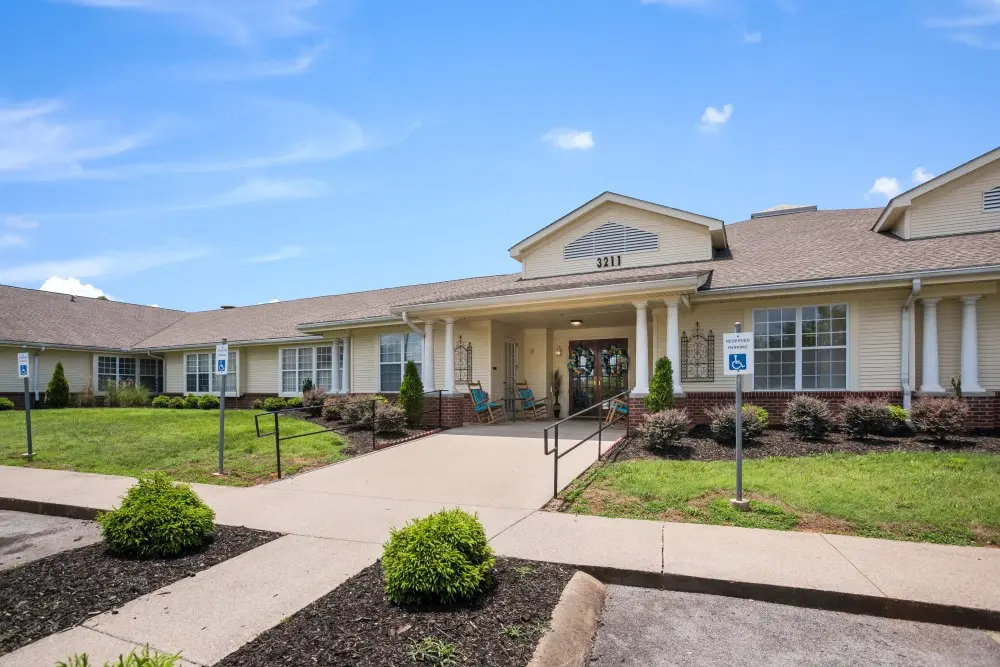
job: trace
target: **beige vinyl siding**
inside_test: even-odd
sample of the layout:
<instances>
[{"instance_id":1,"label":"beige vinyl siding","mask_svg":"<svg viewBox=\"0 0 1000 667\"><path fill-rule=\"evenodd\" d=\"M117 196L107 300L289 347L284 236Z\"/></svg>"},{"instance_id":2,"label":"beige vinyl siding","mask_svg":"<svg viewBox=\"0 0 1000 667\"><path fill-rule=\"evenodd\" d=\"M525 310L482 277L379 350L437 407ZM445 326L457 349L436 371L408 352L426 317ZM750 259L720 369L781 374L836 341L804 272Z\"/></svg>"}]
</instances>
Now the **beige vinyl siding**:
<instances>
[{"instance_id":1,"label":"beige vinyl siding","mask_svg":"<svg viewBox=\"0 0 1000 667\"><path fill-rule=\"evenodd\" d=\"M38 353L38 392L44 393L51 378L57 362L62 362L71 393L83 391L93 380L93 355L89 352L66 350L57 350L50 348ZM16 365L17 353L27 351L31 360L29 386L33 394L35 386L35 371L34 360L36 349L30 348L26 350L18 347L2 347L0 351L0 369L0 393L24 392L23 379L18 378Z\"/></svg>"},{"instance_id":2,"label":"beige vinyl siding","mask_svg":"<svg viewBox=\"0 0 1000 667\"><path fill-rule=\"evenodd\" d=\"M351 335L351 365L350 369L351 379L350 392L355 393L365 393L378 391L379 377L379 334L396 332L404 333L411 330L404 328L395 327L386 329L368 330L361 332L356 332Z\"/></svg>"},{"instance_id":3,"label":"beige vinyl siding","mask_svg":"<svg viewBox=\"0 0 1000 667\"><path fill-rule=\"evenodd\" d=\"M165 359L164 364L164 371L165 375L164 382L165 392L171 394L179 394L185 392L185 379L184 356L184 352L168 352L163 355Z\"/></svg>"},{"instance_id":4,"label":"beige vinyl siding","mask_svg":"<svg viewBox=\"0 0 1000 667\"><path fill-rule=\"evenodd\" d=\"M991 391L1000 391L1000 294L985 295L977 304L979 365L980 385L985 389Z\"/></svg>"},{"instance_id":5,"label":"beige vinyl siding","mask_svg":"<svg viewBox=\"0 0 1000 667\"><path fill-rule=\"evenodd\" d=\"M724 333L732 332L736 321L745 322L745 312L741 304L729 302L693 304L691 310L680 306L679 315L679 323L681 331L693 335L696 323L700 324L704 335L710 330L714 333L715 343L713 355L715 378L714 382L682 382L682 388L685 393L705 391L735 391L735 376L723 376L724 364L722 353L722 337ZM666 309L659 309L654 313L656 335L654 341L654 357L651 362L655 368L655 360L666 355ZM675 369L673 373L680 375L680 369Z\"/></svg>"},{"instance_id":6,"label":"beige vinyl siding","mask_svg":"<svg viewBox=\"0 0 1000 667\"><path fill-rule=\"evenodd\" d=\"M454 326L454 345L458 345L460 337L463 344L472 343L473 355L472 380L480 379L489 363L489 320L458 320ZM442 391L445 387L444 359L445 351L445 326L444 322L437 322L434 328L434 349L435 388ZM455 383L455 391L464 393L468 391L468 385Z\"/></svg>"},{"instance_id":7,"label":"beige vinyl siding","mask_svg":"<svg viewBox=\"0 0 1000 667\"><path fill-rule=\"evenodd\" d=\"M960 378L961 370L961 358L960 351L961 347L962 303L957 299L946 299L941 300L938 305L939 374L941 385L947 389L951 388L951 378Z\"/></svg>"},{"instance_id":8,"label":"beige vinyl siding","mask_svg":"<svg viewBox=\"0 0 1000 667\"><path fill-rule=\"evenodd\" d=\"M861 390L899 390L901 386L901 309L908 295L904 292L885 296L874 295L870 298L860 298L852 300L855 305L853 312L856 323L857 377L857 388ZM854 322L849 322L849 333L855 331Z\"/></svg>"},{"instance_id":9,"label":"beige vinyl siding","mask_svg":"<svg viewBox=\"0 0 1000 667\"><path fill-rule=\"evenodd\" d=\"M484 382L484 387L494 399L502 397L504 392L505 374L505 342L506 338L512 338L518 343L517 352L517 374L516 381L523 381L523 351L524 343L521 329L501 322L490 321L490 337L489 386ZM479 376L485 377L484 373Z\"/></svg>"},{"instance_id":10,"label":"beige vinyl siding","mask_svg":"<svg viewBox=\"0 0 1000 667\"><path fill-rule=\"evenodd\" d=\"M1000 211L983 212L983 195L984 191L1000 186L1000 162L996 162L914 199L909 208L909 238L916 238L996 230L1000 230Z\"/></svg>"},{"instance_id":11,"label":"beige vinyl siding","mask_svg":"<svg viewBox=\"0 0 1000 667\"><path fill-rule=\"evenodd\" d=\"M242 363L241 374L245 373L245 380L241 388L243 393L279 394L279 346L252 346L242 348Z\"/></svg>"},{"instance_id":12,"label":"beige vinyl siding","mask_svg":"<svg viewBox=\"0 0 1000 667\"><path fill-rule=\"evenodd\" d=\"M563 253L566 245L607 222L613 222L659 234L659 250L621 254L621 268L666 264L680 262L709 260L712 256L711 236L708 229L700 225L614 203L609 203L601 206L528 251L523 260L524 277L531 278L544 276L594 272L608 269L597 269L595 258L564 260Z\"/></svg>"},{"instance_id":13,"label":"beige vinyl siding","mask_svg":"<svg viewBox=\"0 0 1000 667\"><path fill-rule=\"evenodd\" d=\"M535 396L540 399L548 395L552 365L551 346L551 334L549 329L525 329L523 333L523 349L521 355L524 363L522 373L524 379Z\"/></svg>"}]
</instances>

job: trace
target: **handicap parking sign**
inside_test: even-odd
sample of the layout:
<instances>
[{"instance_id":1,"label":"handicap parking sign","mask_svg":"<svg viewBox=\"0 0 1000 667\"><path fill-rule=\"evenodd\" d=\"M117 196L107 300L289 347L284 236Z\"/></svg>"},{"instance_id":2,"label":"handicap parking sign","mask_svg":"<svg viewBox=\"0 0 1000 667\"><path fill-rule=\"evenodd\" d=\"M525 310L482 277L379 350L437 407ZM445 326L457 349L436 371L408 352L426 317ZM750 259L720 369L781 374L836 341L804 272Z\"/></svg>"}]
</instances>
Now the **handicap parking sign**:
<instances>
[{"instance_id":1,"label":"handicap parking sign","mask_svg":"<svg viewBox=\"0 0 1000 667\"><path fill-rule=\"evenodd\" d=\"M22 352L17 354L18 374L18 379L30 378L30 367L29 354L26 352Z\"/></svg>"},{"instance_id":2,"label":"handicap parking sign","mask_svg":"<svg viewBox=\"0 0 1000 667\"><path fill-rule=\"evenodd\" d=\"M216 346L216 375L227 375L228 371L228 344L223 343Z\"/></svg>"},{"instance_id":3,"label":"handicap parking sign","mask_svg":"<svg viewBox=\"0 0 1000 667\"><path fill-rule=\"evenodd\" d=\"M735 353L729 355L729 369L735 371L742 371L746 369L747 361L747 355L744 353Z\"/></svg>"},{"instance_id":4,"label":"handicap parking sign","mask_svg":"<svg viewBox=\"0 0 1000 667\"><path fill-rule=\"evenodd\" d=\"M724 370L724 375L748 375L753 373L753 333L733 333L731 334L724 334L723 339L724 356L726 363Z\"/></svg>"}]
</instances>

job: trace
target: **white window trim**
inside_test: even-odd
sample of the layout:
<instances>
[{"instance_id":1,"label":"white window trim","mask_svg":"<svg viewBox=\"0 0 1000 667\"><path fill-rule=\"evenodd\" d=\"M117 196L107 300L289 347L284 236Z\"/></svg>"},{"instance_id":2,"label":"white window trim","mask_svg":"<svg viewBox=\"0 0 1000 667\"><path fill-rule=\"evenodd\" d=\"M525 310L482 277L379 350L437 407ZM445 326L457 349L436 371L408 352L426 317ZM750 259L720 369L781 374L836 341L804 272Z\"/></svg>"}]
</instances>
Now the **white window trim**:
<instances>
[{"instance_id":1,"label":"white window trim","mask_svg":"<svg viewBox=\"0 0 1000 667\"><path fill-rule=\"evenodd\" d=\"M851 362L852 354L852 338L850 334L852 317L850 302L843 302L811 303L795 306L771 306L751 309L751 333L753 333L753 311L784 307L794 308L796 312L795 357L795 389L755 389L755 378L751 375L751 391L770 392L842 392L851 390L852 382ZM802 347L802 308L824 305L840 305L841 303L845 306L846 318L846 324L845 335L846 339L845 352L845 388L822 388L802 389L802 379L803 349L827 349L840 348L840 346ZM756 345L753 352L757 352ZM794 348L782 348L788 350Z\"/></svg>"},{"instance_id":2,"label":"white window trim","mask_svg":"<svg viewBox=\"0 0 1000 667\"><path fill-rule=\"evenodd\" d=\"M219 391L216 384L218 377L212 368L210 368L210 384L211 390L206 392L192 391L187 391L187 359L189 355L209 353L210 358L215 355L215 350L209 350L197 350L185 352L182 359L182 380L184 389L183 394L196 396L207 395L218 395ZM241 364L238 349L230 348L229 354L230 361L235 359L236 364L229 363L230 368L234 368L236 372L228 372L226 382L226 397L240 397L239 369Z\"/></svg>"},{"instance_id":3,"label":"white window trim","mask_svg":"<svg viewBox=\"0 0 1000 667\"><path fill-rule=\"evenodd\" d=\"M92 361L93 388L95 395L105 395L106 391L101 387L99 369L99 357L112 357L116 359L116 380L119 384L122 379L119 359L131 359L135 361L135 374L134 379L137 384L140 380L140 357L125 354L105 353L94 353ZM164 364L162 379L165 387L166 379L166 369Z\"/></svg>"},{"instance_id":4,"label":"white window trim","mask_svg":"<svg viewBox=\"0 0 1000 667\"><path fill-rule=\"evenodd\" d=\"M406 358L406 335L418 336L421 340L421 352L420 371L422 377L423 369L425 348L423 345L424 335L406 331L390 331L379 334L376 338L376 367L377 393L392 395L398 394L400 390L383 390L381 386L381 368L383 364L381 360L381 338L385 335L400 335L404 336L401 366L401 379L405 374L405 366L408 360ZM388 364L395 362L384 362Z\"/></svg>"},{"instance_id":5,"label":"white window trim","mask_svg":"<svg viewBox=\"0 0 1000 667\"><path fill-rule=\"evenodd\" d=\"M341 372L341 368L338 362L338 349L340 345L338 341L330 341L329 344L317 345L310 345L279 348L277 355L278 376L278 395L281 397L298 397L302 396L302 391L290 392L282 391L283 384L282 379L283 370L282 367L282 356L285 350L296 350L296 358L300 349L312 349L312 372L311 377L314 387L317 386L317 349L329 347L332 348L332 360L331 375ZM332 391L330 387L325 387L328 392Z\"/></svg>"}]
</instances>

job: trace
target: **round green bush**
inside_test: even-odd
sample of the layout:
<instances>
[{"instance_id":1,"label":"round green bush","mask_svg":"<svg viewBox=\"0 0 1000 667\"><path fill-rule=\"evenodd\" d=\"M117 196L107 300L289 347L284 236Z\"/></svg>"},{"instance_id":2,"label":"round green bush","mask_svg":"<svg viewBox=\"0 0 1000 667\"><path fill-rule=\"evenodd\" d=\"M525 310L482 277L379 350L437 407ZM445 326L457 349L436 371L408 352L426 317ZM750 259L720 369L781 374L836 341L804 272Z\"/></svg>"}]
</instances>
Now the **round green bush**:
<instances>
[{"instance_id":1,"label":"round green bush","mask_svg":"<svg viewBox=\"0 0 1000 667\"><path fill-rule=\"evenodd\" d=\"M171 407L171 398L165 395L159 395L152 399L152 408L167 408Z\"/></svg>"},{"instance_id":2,"label":"round green bush","mask_svg":"<svg viewBox=\"0 0 1000 667\"><path fill-rule=\"evenodd\" d=\"M203 410L218 409L220 406L220 399L216 396L212 394L205 394L200 397L198 401L198 407Z\"/></svg>"},{"instance_id":3,"label":"round green bush","mask_svg":"<svg viewBox=\"0 0 1000 667\"><path fill-rule=\"evenodd\" d=\"M264 409L264 401L258 397L257 399L253 400L251 407L255 410L260 410Z\"/></svg>"},{"instance_id":4,"label":"round green bush","mask_svg":"<svg viewBox=\"0 0 1000 667\"><path fill-rule=\"evenodd\" d=\"M476 516L456 508L437 512L421 519L413 520L401 529L392 529L389 541L385 544L382 559L386 597L395 604L448 603L470 599L482 591L491 580L491 572L495 564L495 556L482 525Z\"/></svg>"},{"instance_id":5,"label":"round green bush","mask_svg":"<svg viewBox=\"0 0 1000 667\"><path fill-rule=\"evenodd\" d=\"M286 408L286 403L285 399L278 397L269 397L264 400L263 405L265 410L273 412Z\"/></svg>"},{"instance_id":6,"label":"round green bush","mask_svg":"<svg viewBox=\"0 0 1000 667\"><path fill-rule=\"evenodd\" d=\"M798 395L786 404L785 424L789 431L801 438L809 440L823 440L832 429L835 424L827 402L808 395Z\"/></svg>"},{"instance_id":7,"label":"round green bush","mask_svg":"<svg viewBox=\"0 0 1000 667\"><path fill-rule=\"evenodd\" d=\"M300 408L303 406L303 402L302 398L297 396L293 396L288 398L285 403L285 407L290 408Z\"/></svg>"},{"instance_id":8,"label":"round green bush","mask_svg":"<svg viewBox=\"0 0 1000 667\"><path fill-rule=\"evenodd\" d=\"M197 409L199 406L199 396L192 394L188 394L184 399L185 409Z\"/></svg>"},{"instance_id":9,"label":"round green bush","mask_svg":"<svg viewBox=\"0 0 1000 667\"><path fill-rule=\"evenodd\" d=\"M170 398L169 403L170 408L177 409L185 409L186 405L184 397L178 396Z\"/></svg>"},{"instance_id":10,"label":"round green bush","mask_svg":"<svg viewBox=\"0 0 1000 667\"><path fill-rule=\"evenodd\" d=\"M723 444L734 444L736 439L736 409L734 404L710 408L706 411L711 421L710 425L714 438ZM755 441L761 437L769 425L769 414L763 407L745 403L742 407L742 437L745 442Z\"/></svg>"},{"instance_id":11,"label":"round green bush","mask_svg":"<svg viewBox=\"0 0 1000 667\"><path fill-rule=\"evenodd\" d=\"M15 404L9 399L4 397L0 397L0 411L6 411L15 409Z\"/></svg>"},{"instance_id":12,"label":"round green bush","mask_svg":"<svg viewBox=\"0 0 1000 667\"><path fill-rule=\"evenodd\" d=\"M213 536L215 512L205 504L187 484L173 484L165 474L157 472L140 479L126 494L119 508L100 514L97 519L107 548L113 554L133 558L151 558L172 557L201 548Z\"/></svg>"}]
</instances>

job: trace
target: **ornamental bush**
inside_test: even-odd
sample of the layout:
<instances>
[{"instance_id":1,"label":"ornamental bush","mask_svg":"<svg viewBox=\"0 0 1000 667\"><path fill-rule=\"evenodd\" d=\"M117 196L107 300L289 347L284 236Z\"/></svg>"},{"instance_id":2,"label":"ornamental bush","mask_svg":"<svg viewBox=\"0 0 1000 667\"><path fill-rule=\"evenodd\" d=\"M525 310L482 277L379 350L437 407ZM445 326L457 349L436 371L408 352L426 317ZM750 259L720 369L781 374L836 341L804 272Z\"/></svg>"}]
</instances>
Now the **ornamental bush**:
<instances>
[{"instance_id":1,"label":"ornamental bush","mask_svg":"<svg viewBox=\"0 0 1000 667\"><path fill-rule=\"evenodd\" d=\"M715 438L720 442L726 444L735 444L736 436L736 410L735 405L726 405L708 409L707 413L711 421L711 430ZM769 422L769 414L764 408L750 404L744 404L742 408L742 436L744 442L749 442L759 439L768 426Z\"/></svg>"},{"instance_id":2,"label":"ornamental bush","mask_svg":"<svg viewBox=\"0 0 1000 667\"><path fill-rule=\"evenodd\" d=\"M251 408L255 410L262 410L264 407L264 402L262 398L257 398L252 401Z\"/></svg>"},{"instance_id":3,"label":"ornamental bush","mask_svg":"<svg viewBox=\"0 0 1000 667\"><path fill-rule=\"evenodd\" d=\"M303 392L302 399L302 406L310 409L306 413L311 417L319 417L322 411L324 403L327 397L325 388L321 387L314 387L314 388Z\"/></svg>"},{"instance_id":4,"label":"ornamental bush","mask_svg":"<svg viewBox=\"0 0 1000 667\"><path fill-rule=\"evenodd\" d=\"M171 654L161 653L151 649L147 644L140 653L136 648L127 655L120 654L117 660L105 662L103 667L174 667L181 664L181 654ZM70 655L66 661L57 662L55 667L97 667L96 663L92 664L87 653Z\"/></svg>"},{"instance_id":5,"label":"ornamental bush","mask_svg":"<svg viewBox=\"0 0 1000 667\"><path fill-rule=\"evenodd\" d=\"M495 565L495 556L482 525L476 516L456 508L437 512L421 519L412 520L403 529L393 529L382 555L386 597L394 604L449 603L471 599L483 590L491 581L491 573Z\"/></svg>"},{"instance_id":6,"label":"ornamental bush","mask_svg":"<svg viewBox=\"0 0 1000 667\"><path fill-rule=\"evenodd\" d=\"M200 397L198 401L198 407L203 410L218 409L220 408L220 399L216 396L212 394L205 394Z\"/></svg>"},{"instance_id":7,"label":"ornamental bush","mask_svg":"<svg viewBox=\"0 0 1000 667\"><path fill-rule=\"evenodd\" d=\"M863 439L875 435L883 435L892 431L894 424L889 404L881 400L852 399L845 401L841 409L841 416L846 432L854 438Z\"/></svg>"},{"instance_id":8,"label":"ornamental bush","mask_svg":"<svg viewBox=\"0 0 1000 667\"><path fill-rule=\"evenodd\" d=\"M341 409L346 400L344 396L328 396L323 403L322 415L325 420L330 421L341 419Z\"/></svg>"},{"instance_id":9,"label":"ornamental bush","mask_svg":"<svg viewBox=\"0 0 1000 667\"><path fill-rule=\"evenodd\" d=\"M404 374L399 393L399 404L405 415L407 423L411 426L417 426L422 420L424 409L424 387L415 362L407 361L405 367Z\"/></svg>"},{"instance_id":10,"label":"ornamental bush","mask_svg":"<svg viewBox=\"0 0 1000 667\"><path fill-rule=\"evenodd\" d=\"M150 392L148 388L140 384L136 384L134 381L128 380L121 383L118 389L117 400L119 406L132 408L149 406L150 400Z\"/></svg>"},{"instance_id":11,"label":"ornamental bush","mask_svg":"<svg viewBox=\"0 0 1000 667\"><path fill-rule=\"evenodd\" d=\"M199 405L199 396L193 394L189 394L184 397L185 409L198 409Z\"/></svg>"},{"instance_id":12,"label":"ornamental bush","mask_svg":"<svg viewBox=\"0 0 1000 667\"><path fill-rule=\"evenodd\" d=\"M788 402L785 413L785 425L792 433L801 438L811 440L823 440L833 427L833 418L828 404L824 401L814 397L803 395L798 395Z\"/></svg>"},{"instance_id":13,"label":"ornamental bush","mask_svg":"<svg viewBox=\"0 0 1000 667\"><path fill-rule=\"evenodd\" d=\"M405 432L408 421L405 411L400 406L387 403L376 403L376 433L396 433Z\"/></svg>"},{"instance_id":14,"label":"ornamental bush","mask_svg":"<svg viewBox=\"0 0 1000 667\"><path fill-rule=\"evenodd\" d=\"M170 398L169 403L170 408L175 409L184 409L186 406L186 402L184 397L178 396Z\"/></svg>"},{"instance_id":15,"label":"ornamental bush","mask_svg":"<svg viewBox=\"0 0 1000 667\"><path fill-rule=\"evenodd\" d=\"M171 408L171 397L164 395L159 395L152 399L152 407L160 409Z\"/></svg>"},{"instance_id":16,"label":"ornamental bush","mask_svg":"<svg viewBox=\"0 0 1000 667\"><path fill-rule=\"evenodd\" d=\"M286 408L299 408L303 407L303 402L302 398L297 396L286 398L285 405Z\"/></svg>"},{"instance_id":17,"label":"ornamental bush","mask_svg":"<svg viewBox=\"0 0 1000 667\"><path fill-rule=\"evenodd\" d=\"M369 430L373 427L373 423L372 402L383 403L389 402L384 396L376 394L363 395L353 396L344 403L341 408L341 419L348 425L357 428Z\"/></svg>"},{"instance_id":18,"label":"ornamental bush","mask_svg":"<svg viewBox=\"0 0 1000 667\"><path fill-rule=\"evenodd\" d=\"M673 384L673 372L670 360L665 356L656 361L653 377L649 386L650 392L645 401L647 410L654 413L674 407Z\"/></svg>"},{"instance_id":19,"label":"ornamental bush","mask_svg":"<svg viewBox=\"0 0 1000 667\"><path fill-rule=\"evenodd\" d=\"M661 449L677 445L689 430L689 419L686 410L680 409L665 409L645 416L644 420L640 427L640 435L645 438L649 447Z\"/></svg>"},{"instance_id":20,"label":"ornamental bush","mask_svg":"<svg viewBox=\"0 0 1000 667\"><path fill-rule=\"evenodd\" d=\"M310 378L306 378L302 383L300 390L303 393L314 390L314 384Z\"/></svg>"},{"instance_id":21,"label":"ornamental bush","mask_svg":"<svg viewBox=\"0 0 1000 667\"><path fill-rule=\"evenodd\" d=\"M280 397L266 397L263 402L263 407L266 411L275 412L285 408L286 406L286 400Z\"/></svg>"},{"instance_id":22,"label":"ornamental bush","mask_svg":"<svg viewBox=\"0 0 1000 667\"><path fill-rule=\"evenodd\" d=\"M0 411L6 411L15 409L15 404L9 399L4 397L0 397Z\"/></svg>"},{"instance_id":23,"label":"ornamental bush","mask_svg":"<svg viewBox=\"0 0 1000 667\"><path fill-rule=\"evenodd\" d=\"M892 420L896 426L900 426L904 425L906 421L910 419L910 415L908 411L901 406L895 405L889 405L889 413Z\"/></svg>"},{"instance_id":24,"label":"ornamental bush","mask_svg":"<svg viewBox=\"0 0 1000 667\"><path fill-rule=\"evenodd\" d=\"M956 398L928 398L917 399L912 406L911 415L913 422L921 432L934 436L938 441L944 441L951 435L958 435L966 432L970 411L966 401Z\"/></svg>"},{"instance_id":25,"label":"ornamental bush","mask_svg":"<svg viewBox=\"0 0 1000 667\"><path fill-rule=\"evenodd\" d=\"M131 558L159 558L176 556L201 548L212 536L214 529L214 513L197 495L188 484L173 484L163 472L155 472L148 476L139 478L138 483L129 489L118 508L101 514L97 517L107 549L113 554Z\"/></svg>"},{"instance_id":26,"label":"ornamental bush","mask_svg":"<svg viewBox=\"0 0 1000 667\"><path fill-rule=\"evenodd\" d=\"M57 408L64 408L68 406L70 401L70 391L69 386L62 363L57 362L50 380L48 384L45 396L45 401L48 407Z\"/></svg>"}]
</instances>

